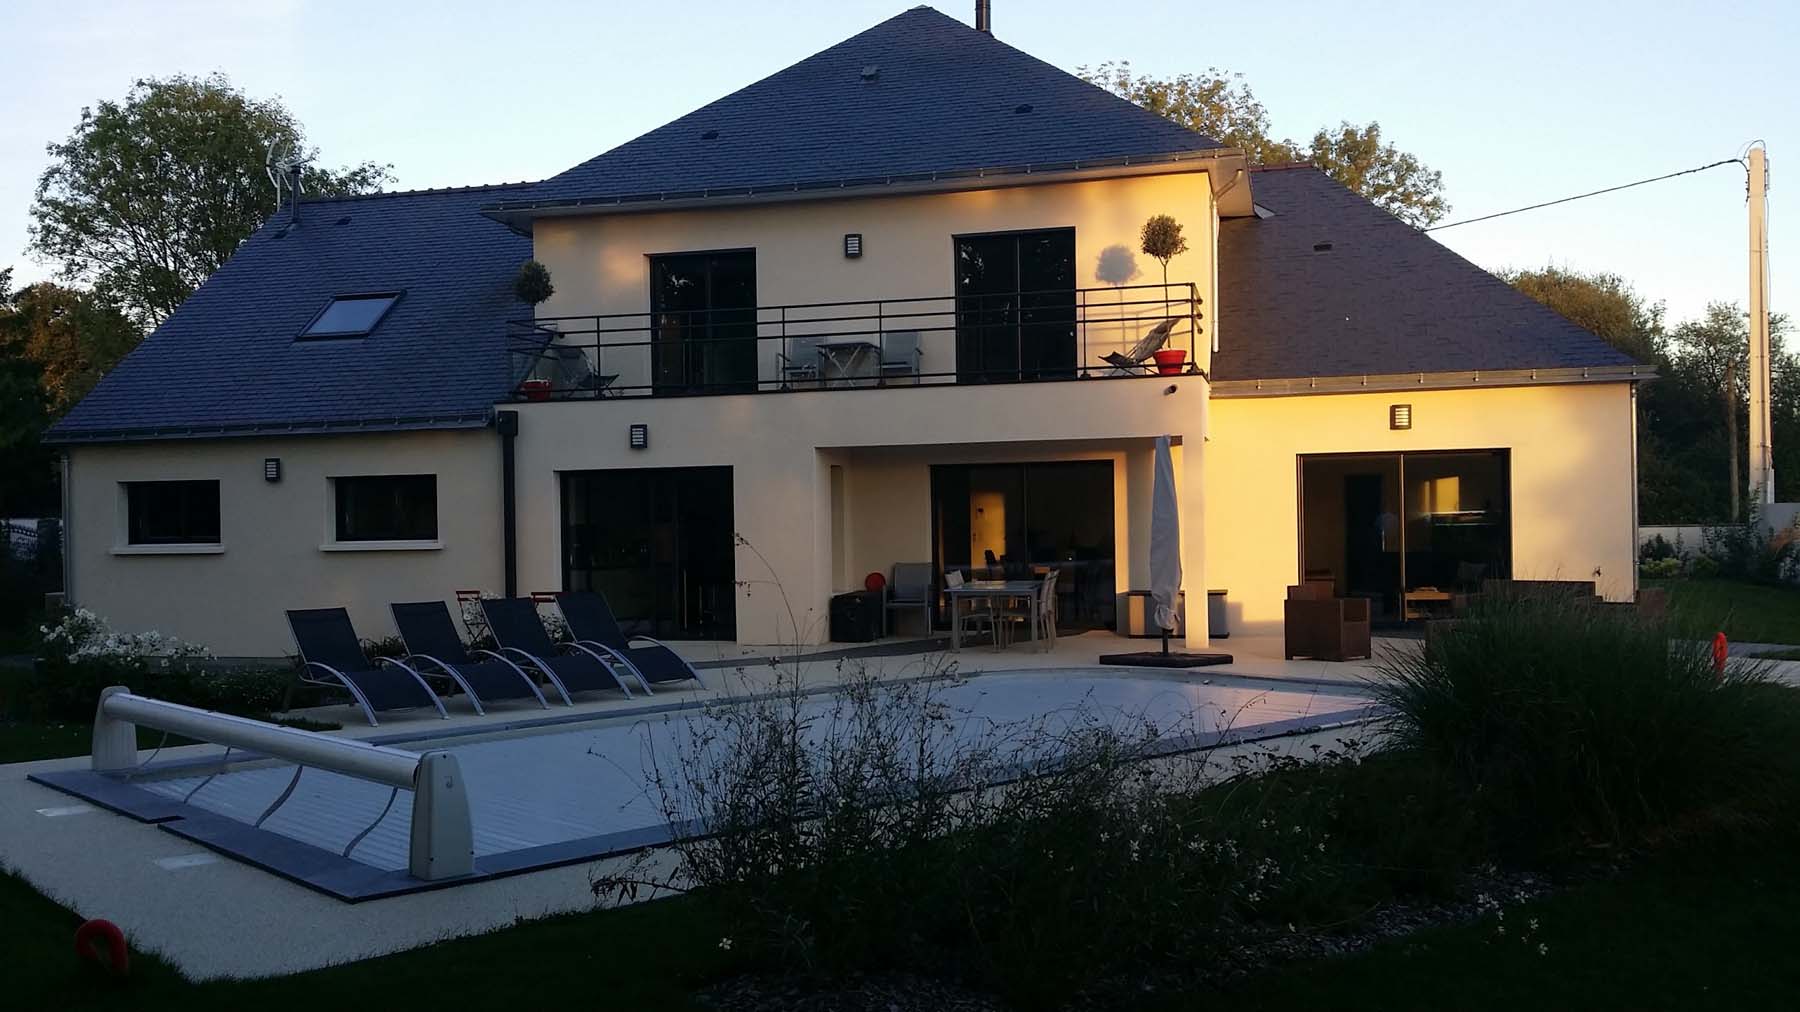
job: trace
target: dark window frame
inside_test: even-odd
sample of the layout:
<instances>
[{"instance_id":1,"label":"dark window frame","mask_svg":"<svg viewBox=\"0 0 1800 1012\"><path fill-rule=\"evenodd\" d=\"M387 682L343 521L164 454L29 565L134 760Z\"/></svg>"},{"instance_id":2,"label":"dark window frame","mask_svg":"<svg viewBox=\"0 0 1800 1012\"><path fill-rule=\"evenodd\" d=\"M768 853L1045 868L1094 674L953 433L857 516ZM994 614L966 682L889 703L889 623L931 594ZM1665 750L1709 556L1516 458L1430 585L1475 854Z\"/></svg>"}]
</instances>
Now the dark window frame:
<instances>
[{"instance_id":1,"label":"dark window frame","mask_svg":"<svg viewBox=\"0 0 1800 1012\"><path fill-rule=\"evenodd\" d=\"M344 475L331 477L332 491L331 539L333 543L356 544L380 542L434 543L440 541L440 526L438 513L437 474ZM383 501L389 493L398 497L407 493L406 484L428 483L430 492L428 523L420 527L409 527L411 523L423 520L425 511L418 504L408 506L395 498L389 516L355 518L350 515L360 499L363 504L381 503L378 509L390 509ZM365 492L346 496L347 484L367 486Z\"/></svg>"},{"instance_id":2,"label":"dark window frame","mask_svg":"<svg viewBox=\"0 0 1800 1012\"><path fill-rule=\"evenodd\" d=\"M216 479L172 479L122 482L126 497L125 543L131 546L184 545L222 545L220 482ZM155 506L170 507L170 501L158 503L149 498L154 489L154 494L176 493L176 497L172 504L176 515L173 530L168 533L144 530L148 526L155 528L162 524L151 524L150 512ZM207 495L201 489L210 490L210 507L206 503Z\"/></svg>"},{"instance_id":3,"label":"dark window frame","mask_svg":"<svg viewBox=\"0 0 1800 1012\"><path fill-rule=\"evenodd\" d=\"M403 290L343 294L332 296L325 303L309 320L296 337L298 341L309 341L363 338L373 333L393 310L404 295ZM314 333L313 327L338 303L353 301L369 301L377 299L388 299L388 304L365 329Z\"/></svg>"}]
</instances>

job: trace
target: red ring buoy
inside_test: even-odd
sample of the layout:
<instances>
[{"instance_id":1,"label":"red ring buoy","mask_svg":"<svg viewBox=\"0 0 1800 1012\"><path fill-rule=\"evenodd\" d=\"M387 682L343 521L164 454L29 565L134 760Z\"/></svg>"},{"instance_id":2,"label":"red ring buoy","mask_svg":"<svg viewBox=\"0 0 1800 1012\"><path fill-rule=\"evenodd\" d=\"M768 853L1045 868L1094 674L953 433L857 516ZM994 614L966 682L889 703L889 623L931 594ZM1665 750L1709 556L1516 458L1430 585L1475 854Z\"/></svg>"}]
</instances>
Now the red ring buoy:
<instances>
[{"instance_id":1,"label":"red ring buoy","mask_svg":"<svg viewBox=\"0 0 1800 1012\"><path fill-rule=\"evenodd\" d=\"M103 919L91 919L80 925L75 934L75 947L79 958L92 961L102 966L111 976L122 977L127 974L129 967L128 951L123 933L114 923Z\"/></svg>"},{"instance_id":2,"label":"red ring buoy","mask_svg":"<svg viewBox=\"0 0 1800 1012\"><path fill-rule=\"evenodd\" d=\"M870 572L865 579L865 590L872 592L878 592L885 588L887 582L885 576L879 572Z\"/></svg>"}]
</instances>

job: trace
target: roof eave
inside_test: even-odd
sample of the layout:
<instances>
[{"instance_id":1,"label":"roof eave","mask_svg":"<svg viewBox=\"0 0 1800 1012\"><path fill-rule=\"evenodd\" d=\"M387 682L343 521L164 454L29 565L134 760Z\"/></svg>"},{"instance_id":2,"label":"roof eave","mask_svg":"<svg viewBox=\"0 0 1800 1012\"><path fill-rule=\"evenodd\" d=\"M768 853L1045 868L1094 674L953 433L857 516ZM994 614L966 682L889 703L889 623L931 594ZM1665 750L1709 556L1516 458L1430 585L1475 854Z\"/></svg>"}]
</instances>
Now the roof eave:
<instances>
[{"instance_id":1,"label":"roof eave","mask_svg":"<svg viewBox=\"0 0 1800 1012\"><path fill-rule=\"evenodd\" d=\"M1033 164L750 187L545 200L504 201L482 208L482 213L517 230L526 230L536 218L642 213L710 207L755 205L884 195L961 192L1050 183L1193 172L1210 173L1215 194L1222 194L1240 184L1247 203L1249 188L1238 176L1245 166L1243 153L1231 147L1051 164Z\"/></svg>"},{"instance_id":2,"label":"roof eave","mask_svg":"<svg viewBox=\"0 0 1800 1012\"><path fill-rule=\"evenodd\" d=\"M1210 387L1211 396L1225 398L1291 396L1420 390L1598 383L1641 382L1655 379L1657 372L1654 366L1643 364L1620 365L1432 372L1257 379L1215 380Z\"/></svg>"},{"instance_id":3,"label":"roof eave","mask_svg":"<svg viewBox=\"0 0 1800 1012\"><path fill-rule=\"evenodd\" d=\"M59 446L89 445L180 440L325 435L359 433L478 429L491 425L492 408L477 411L430 416L226 424L210 426L166 426L135 428L53 430L44 437L43 444Z\"/></svg>"}]
</instances>

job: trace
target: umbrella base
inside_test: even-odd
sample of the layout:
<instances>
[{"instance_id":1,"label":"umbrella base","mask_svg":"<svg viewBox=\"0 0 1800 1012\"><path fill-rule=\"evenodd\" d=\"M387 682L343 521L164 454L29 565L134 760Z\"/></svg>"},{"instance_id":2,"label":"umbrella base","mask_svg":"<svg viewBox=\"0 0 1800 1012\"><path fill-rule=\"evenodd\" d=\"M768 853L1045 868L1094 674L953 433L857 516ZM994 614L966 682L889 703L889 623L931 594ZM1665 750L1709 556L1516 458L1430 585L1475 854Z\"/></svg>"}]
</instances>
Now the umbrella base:
<instances>
[{"instance_id":1,"label":"umbrella base","mask_svg":"<svg viewBox=\"0 0 1800 1012\"><path fill-rule=\"evenodd\" d=\"M1131 653L1103 655L1099 657L1099 664L1108 665L1161 668L1191 668L1229 664L1234 660L1231 654L1214 651L1163 653L1159 651L1144 651Z\"/></svg>"}]
</instances>

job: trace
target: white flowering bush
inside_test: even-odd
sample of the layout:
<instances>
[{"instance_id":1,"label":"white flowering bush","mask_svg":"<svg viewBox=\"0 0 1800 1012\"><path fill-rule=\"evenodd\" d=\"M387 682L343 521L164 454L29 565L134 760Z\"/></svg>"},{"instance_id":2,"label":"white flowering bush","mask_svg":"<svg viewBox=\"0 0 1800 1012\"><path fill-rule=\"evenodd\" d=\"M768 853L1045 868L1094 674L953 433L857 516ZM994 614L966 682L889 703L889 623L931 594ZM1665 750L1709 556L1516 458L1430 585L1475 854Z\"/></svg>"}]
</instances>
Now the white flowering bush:
<instances>
[{"instance_id":1,"label":"white flowering bush","mask_svg":"<svg viewBox=\"0 0 1800 1012\"><path fill-rule=\"evenodd\" d=\"M96 662L114 664L128 668L152 665L166 666L170 662L211 657L207 648L153 630L135 633L115 632L102 617L85 608L78 608L65 615L60 623L40 627L45 653L67 663Z\"/></svg>"}]
</instances>

